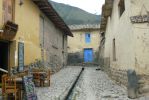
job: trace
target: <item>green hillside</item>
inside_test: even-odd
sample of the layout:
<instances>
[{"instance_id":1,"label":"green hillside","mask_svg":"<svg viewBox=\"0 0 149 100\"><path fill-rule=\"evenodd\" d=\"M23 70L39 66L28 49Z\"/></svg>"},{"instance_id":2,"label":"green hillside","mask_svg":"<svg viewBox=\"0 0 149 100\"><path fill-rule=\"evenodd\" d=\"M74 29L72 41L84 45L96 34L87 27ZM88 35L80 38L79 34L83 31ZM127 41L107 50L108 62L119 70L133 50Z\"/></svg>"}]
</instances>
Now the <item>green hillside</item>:
<instances>
[{"instance_id":1,"label":"green hillside","mask_svg":"<svg viewBox=\"0 0 149 100\"><path fill-rule=\"evenodd\" d=\"M50 1L52 5L59 14L63 19L66 23L66 24L70 25L75 24L96 24L100 23L100 15L95 15L87 12L76 7L73 7L65 4L53 2L54 1L48 0Z\"/></svg>"}]
</instances>

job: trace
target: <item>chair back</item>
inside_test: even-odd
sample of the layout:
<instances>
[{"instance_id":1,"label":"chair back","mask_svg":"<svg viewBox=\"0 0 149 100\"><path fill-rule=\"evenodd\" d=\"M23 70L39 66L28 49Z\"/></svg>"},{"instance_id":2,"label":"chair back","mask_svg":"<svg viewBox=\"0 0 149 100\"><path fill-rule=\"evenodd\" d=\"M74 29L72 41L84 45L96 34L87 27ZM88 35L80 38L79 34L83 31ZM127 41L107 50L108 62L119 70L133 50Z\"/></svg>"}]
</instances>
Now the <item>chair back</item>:
<instances>
[{"instance_id":1,"label":"chair back","mask_svg":"<svg viewBox=\"0 0 149 100\"><path fill-rule=\"evenodd\" d=\"M5 74L3 75L2 76L2 95L4 95L5 91L5 78L9 75Z\"/></svg>"},{"instance_id":2,"label":"chair back","mask_svg":"<svg viewBox=\"0 0 149 100\"><path fill-rule=\"evenodd\" d=\"M40 75L38 72L36 73L33 74L34 79L40 79Z\"/></svg>"},{"instance_id":3,"label":"chair back","mask_svg":"<svg viewBox=\"0 0 149 100\"><path fill-rule=\"evenodd\" d=\"M20 96L19 94L17 98L17 94L18 90L17 92L16 78L15 77L7 76L4 78L4 86L5 84L4 89L4 96L7 96L7 100L9 100L7 95L10 94L14 93L12 94L14 94L14 99L17 100L18 97L19 99L20 100L21 100L20 97Z\"/></svg>"},{"instance_id":4,"label":"chair back","mask_svg":"<svg viewBox=\"0 0 149 100\"><path fill-rule=\"evenodd\" d=\"M15 77L7 76L7 78L6 76L4 80L5 82L5 91L10 90L12 90L8 92L12 92L12 93L17 91L16 80L16 78Z\"/></svg>"},{"instance_id":5,"label":"chair back","mask_svg":"<svg viewBox=\"0 0 149 100\"><path fill-rule=\"evenodd\" d=\"M48 70L48 78L50 79L51 72L52 71Z\"/></svg>"}]
</instances>

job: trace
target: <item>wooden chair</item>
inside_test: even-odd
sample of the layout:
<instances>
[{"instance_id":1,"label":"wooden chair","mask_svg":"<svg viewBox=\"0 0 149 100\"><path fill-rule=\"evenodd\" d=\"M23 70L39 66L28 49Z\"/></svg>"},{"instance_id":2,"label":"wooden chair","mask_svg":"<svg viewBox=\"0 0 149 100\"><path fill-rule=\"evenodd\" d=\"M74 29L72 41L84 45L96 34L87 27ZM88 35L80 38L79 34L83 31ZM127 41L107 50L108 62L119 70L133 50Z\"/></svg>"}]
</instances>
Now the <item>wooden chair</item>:
<instances>
[{"instance_id":1,"label":"wooden chair","mask_svg":"<svg viewBox=\"0 0 149 100\"><path fill-rule=\"evenodd\" d=\"M38 81L39 85L40 86L41 86L41 82L40 75L38 72L34 72L36 73L33 73L33 80L36 86L38 85L36 85Z\"/></svg>"},{"instance_id":2,"label":"wooden chair","mask_svg":"<svg viewBox=\"0 0 149 100\"><path fill-rule=\"evenodd\" d=\"M15 77L12 77L8 76L4 78L4 86L5 84L4 89L4 96L6 96L10 94L14 94L14 96L15 100L17 100L17 93L18 91L16 83ZM18 97L19 99L19 96Z\"/></svg>"},{"instance_id":3,"label":"wooden chair","mask_svg":"<svg viewBox=\"0 0 149 100\"><path fill-rule=\"evenodd\" d=\"M48 86L50 86L50 79L51 71L49 70L48 69L47 76L44 81L44 85L45 85L45 81L48 81Z\"/></svg>"},{"instance_id":4,"label":"wooden chair","mask_svg":"<svg viewBox=\"0 0 149 100\"><path fill-rule=\"evenodd\" d=\"M2 94L4 97L5 89L5 78L9 75L5 74L3 75L2 76Z\"/></svg>"}]
</instances>

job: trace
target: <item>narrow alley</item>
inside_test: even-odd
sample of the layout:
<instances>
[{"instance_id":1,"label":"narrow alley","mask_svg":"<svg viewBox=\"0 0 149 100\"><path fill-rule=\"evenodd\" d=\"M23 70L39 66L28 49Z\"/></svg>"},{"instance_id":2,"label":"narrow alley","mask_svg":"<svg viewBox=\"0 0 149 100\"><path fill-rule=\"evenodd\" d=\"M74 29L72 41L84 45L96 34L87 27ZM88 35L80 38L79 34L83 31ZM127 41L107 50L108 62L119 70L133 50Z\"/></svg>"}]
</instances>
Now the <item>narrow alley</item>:
<instances>
[{"instance_id":1,"label":"narrow alley","mask_svg":"<svg viewBox=\"0 0 149 100\"><path fill-rule=\"evenodd\" d=\"M0 0L0 100L149 100L149 0Z\"/></svg>"}]
</instances>

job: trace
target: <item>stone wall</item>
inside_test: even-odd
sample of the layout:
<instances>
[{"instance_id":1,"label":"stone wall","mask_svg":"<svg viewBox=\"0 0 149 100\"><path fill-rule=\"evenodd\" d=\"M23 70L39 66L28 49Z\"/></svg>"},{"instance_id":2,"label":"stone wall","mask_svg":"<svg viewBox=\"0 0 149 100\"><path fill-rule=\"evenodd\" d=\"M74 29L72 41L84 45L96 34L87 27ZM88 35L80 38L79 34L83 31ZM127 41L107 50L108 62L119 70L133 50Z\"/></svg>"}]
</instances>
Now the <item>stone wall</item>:
<instances>
[{"instance_id":1,"label":"stone wall","mask_svg":"<svg viewBox=\"0 0 149 100\"><path fill-rule=\"evenodd\" d=\"M77 52L75 53L68 53L68 61L67 59L68 65L79 65L83 63L84 63L84 56L83 52ZM94 61L91 63L98 64L98 60L99 62L98 57L98 51L95 51L93 55L94 55Z\"/></svg>"},{"instance_id":2,"label":"stone wall","mask_svg":"<svg viewBox=\"0 0 149 100\"><path fill-rule=\"evenodd\" d=\"M128 86L127 85L128 80L127 75L127 70L123 70L115 68L112 68L110 65L110 58L109 57L105 58L99 58L103 61L99 63L103 64L104 65L100 66L102 70L103 70L108 74L110 78L114 80L114 81L120 85Z\"/></svg>"},{"instance_id":3,"label":"stone wall","mask_svg":"<svg viewBox=\"0 0 149 100\"><path fill-rule=\"evenodd\" d=\"M97 64L99 64L99 50L98 50L94 52L94 61L93 62Z\"/></svg>"},{"instance_id":4,"label":"stone wall","mask_svg":"<svg viewBox=\"0 0 149 100\"><path fill-rule=\"evenodd\" d=\"M127 70L124 70L115 68L111 68L110 65L109 58L105 58L104 61L104 63L102 67L101 68L107 73L109 77L113 80L119 85L125 86L127 89L128 83L128 81ZM138 74L137 72L137 75L138 83L135 84L138 84L137 92L138 91L137 97L142 96L148 95L149 91L149 75L142 74Z\"/></svg>"},{"instance_id":5,"label":"stone wall","mask_svg":"<svg viewBox=\"0 0 149 100\"><path fill-rule=\"evenodd\" d=\"M41 55L43 56L42 59L48 68L49 67L51 69L52 73L54 73L60 70L63 66L67 64L67 35L65 35L63 31L62 31L56 27L55 26L47 17L44 17L43 19L44 21L43 26L45 26L43 30L41 27L40 32L40 45L42 49Z\"/></svg>"},{"instance_id":6,"label":"stone wall","mask_svg":"<svg viewBox=\"0 0 149 100\"><path fill-rule=\"evenodd\" d=\"M143 75L138 75L139 81L138 83L139 87L139 94L142 95L147 95L149 92L149 75L145 75L141 74Z\"/></svg>"},{"instance_id":7,"label":"stone wall","mask_svg":"<svg viewBox=\"0 0 149 100\"><path fill-rule=\"evenodd\" d=\"M110 67L110 59L111 58L108 57L104 58L104 62L103 60L104 66L103 65L104 68L103 69L108 73L109 73Z\"/></svg>"},{"instance_id":8,"label":"stone wall","mask_svg":"<svg viewBox=\"0 0 149 100\"><path fill-rule=\"evenodd\" d=\"M83 63L84 59L83 58L83 52L77 52L75 53L68 53L68 62L67 60L68 64L69 65L73 65Z\"/></svg>"},{"instance_id":9,"label":"stone wall","mask_svg":"<svg viewBox=\"0 0 149 100\"><path fill-rule=\"evenodd\" d=\"M114 68L110 68L109 73L108 71L110 78L111 78L117 82L115 83L119 83L117 84L127 86L128 80L127 75L127 71L126 70L122 70L118 69L120 70Z\"/></svg>"}]
</instances>

